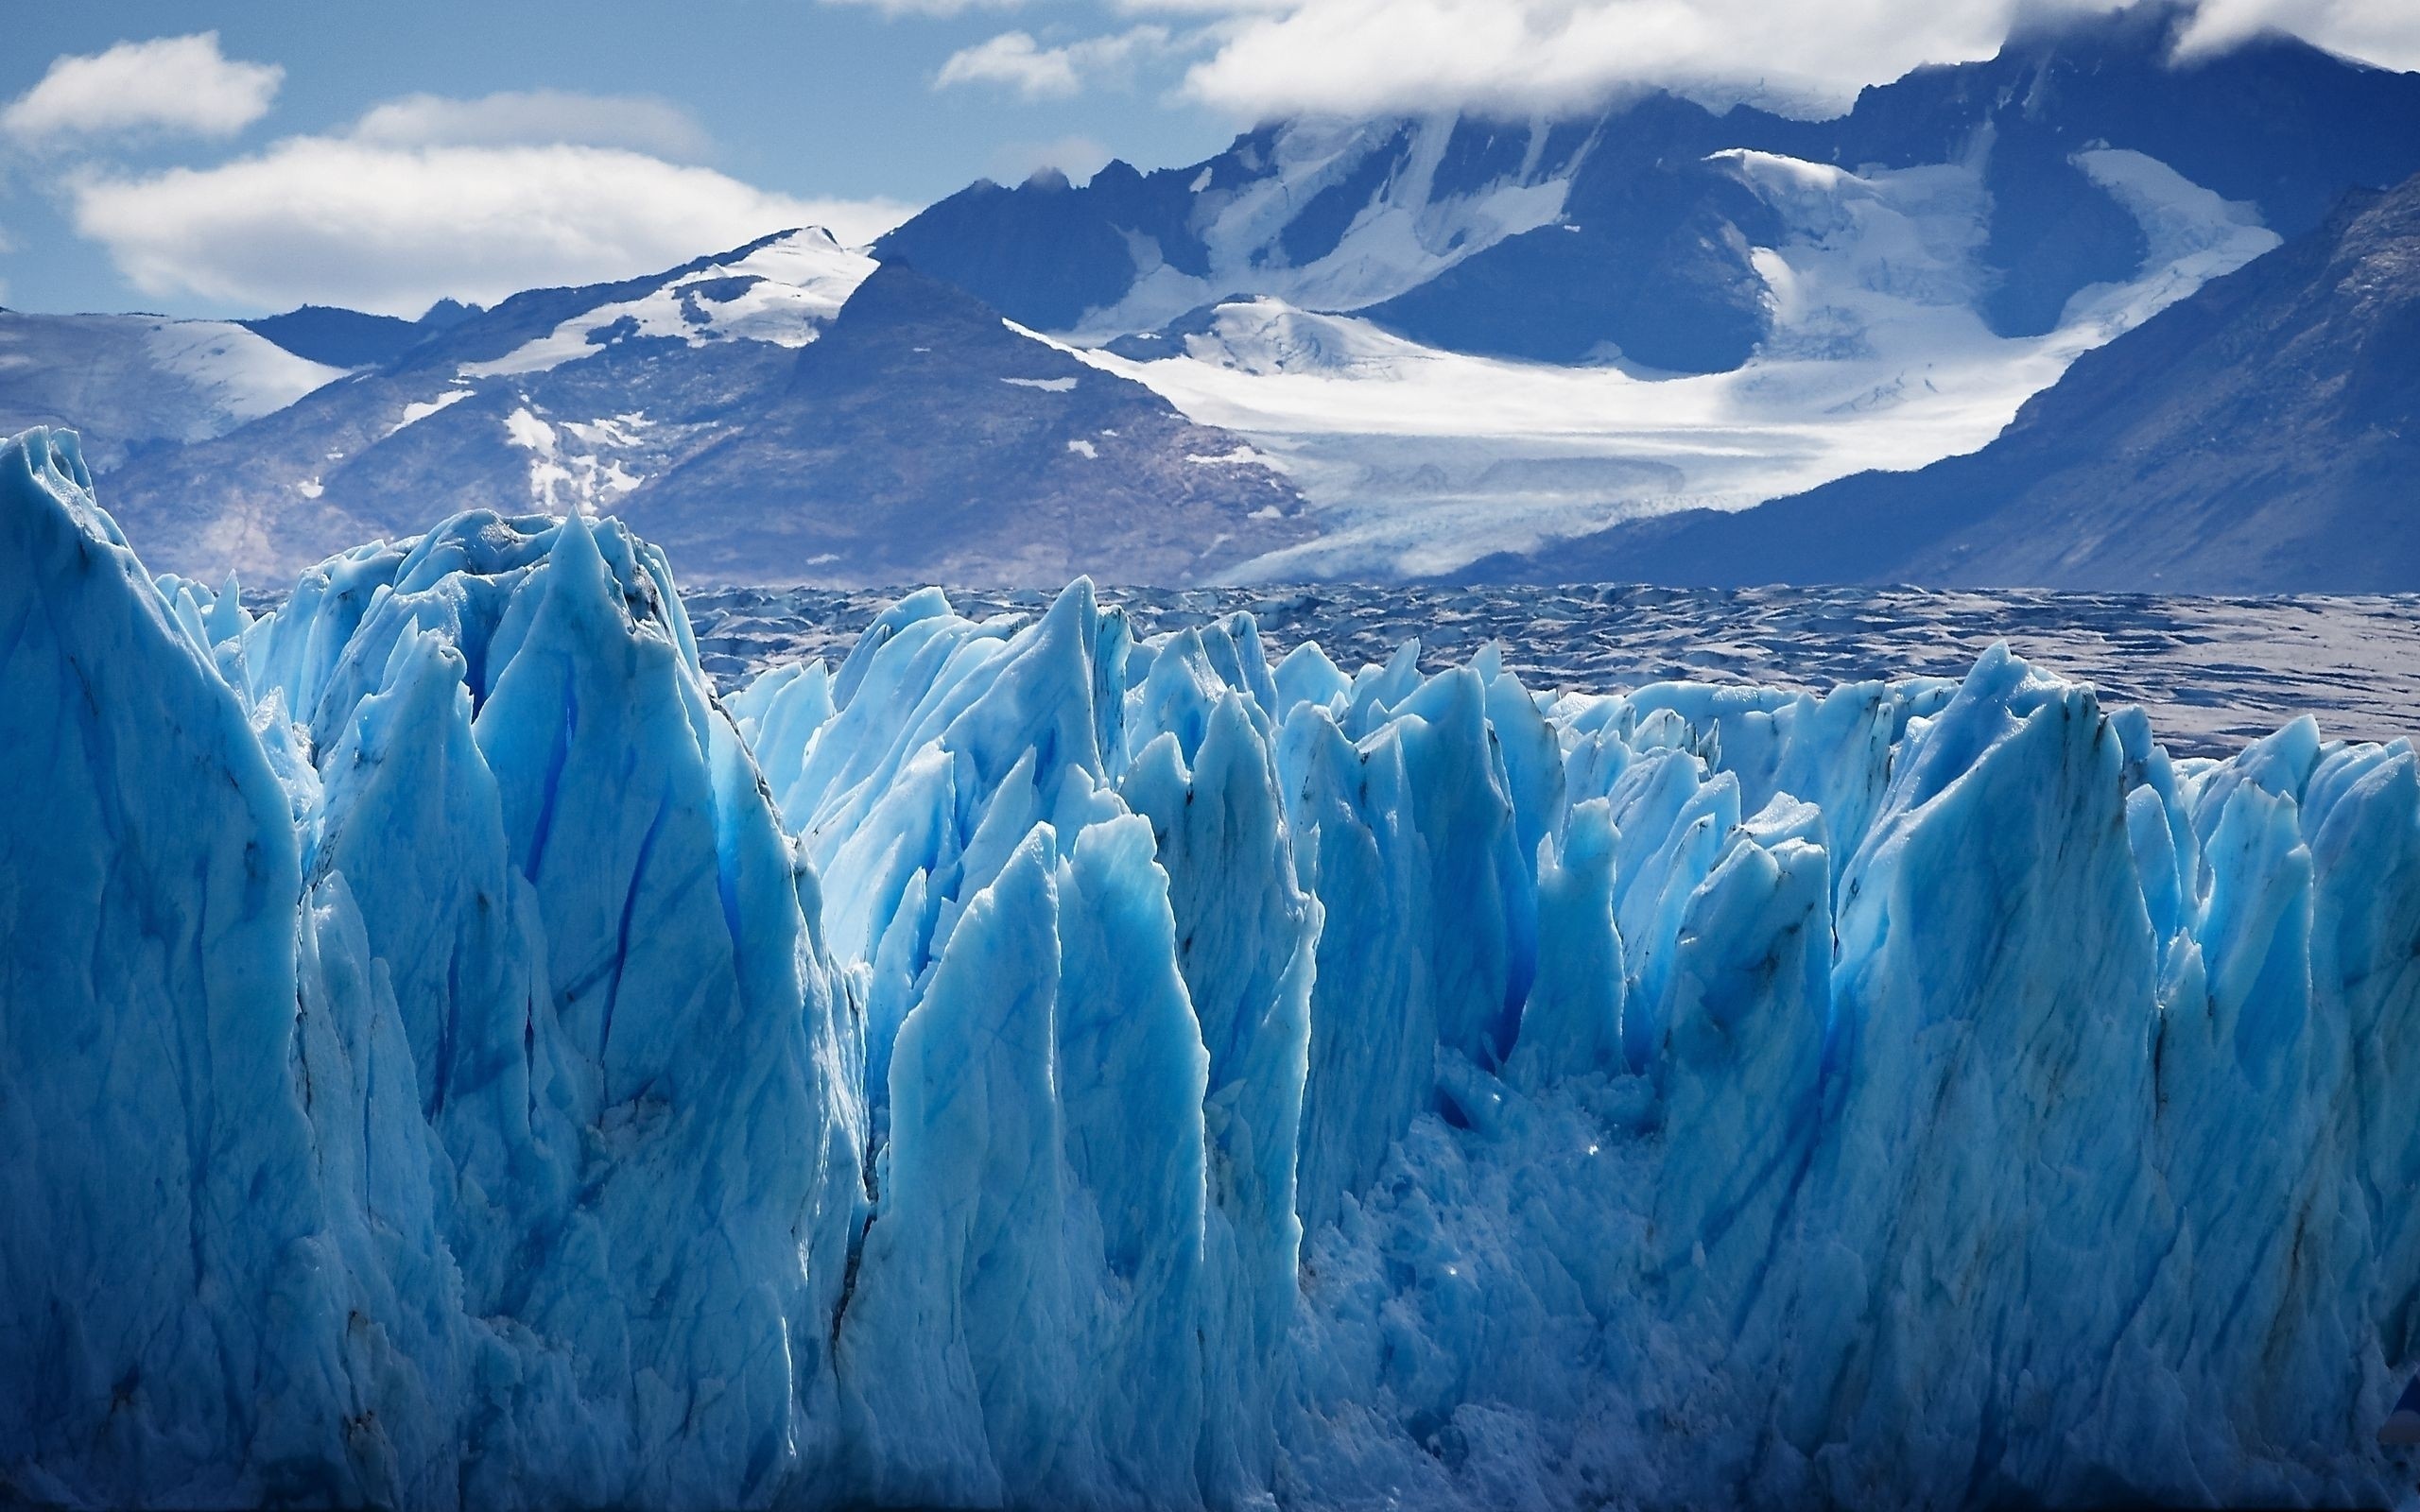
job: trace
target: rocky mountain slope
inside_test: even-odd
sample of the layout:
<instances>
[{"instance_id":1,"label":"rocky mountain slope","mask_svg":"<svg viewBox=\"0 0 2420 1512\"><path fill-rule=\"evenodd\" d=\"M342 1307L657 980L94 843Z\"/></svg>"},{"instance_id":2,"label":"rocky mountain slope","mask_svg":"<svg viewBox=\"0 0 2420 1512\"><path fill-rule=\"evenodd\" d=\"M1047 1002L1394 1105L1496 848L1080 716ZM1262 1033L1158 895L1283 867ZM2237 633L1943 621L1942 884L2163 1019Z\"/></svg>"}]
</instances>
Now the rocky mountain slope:
<instances>
[{"instance_id":1,"label":"rocky mountain slope","mask_svg":"<svg viewBox=\"0 0 2420 1512\"><path fill-rule=\"evenodd\" d=\"M838 583L1036 583L1084 574L1130 581L1187 584L1310 535L1298 491L1233 435L1192 422L1141 385L1102 371L1015 330L965 293L893 262L872 274L821 339L800 352L784 382L764 386L729 418L730 438L700 449L621 501L615 512L666 546L685 572L710 581L763 581L805 575Z\"/></svg>"},{"instance_id":2,"label":"rocky mountain slope","mask_svg":"<svg viewBox=\"0 0 2420 1512\"><path fill-rule=\"evenodd\" d=\"M1088 570L1109 578L1216 570L1301 537L1298 494L1234 438L1189 423L1140 386L1084 367L958 294L899 268L879 313L852 322L838 350L801 364L876 265L819 232L802 231L620 284L526 292L415 343L395 358L212 440L133 460L108 475L119 514L150 538L161 564L195 574L284 574L349 540L418 534L449 509L607 513L640 518L684 548L683 568L718 580L980 581L1048 561L1050 576ZM1052 474L1005 463L994 443L1011 431L1063 466ZM1036 533L1024 516L1056 510L1060 534ZM970 528L969 505L995 521L989 536Z\"/></svg>"}]
</instances>

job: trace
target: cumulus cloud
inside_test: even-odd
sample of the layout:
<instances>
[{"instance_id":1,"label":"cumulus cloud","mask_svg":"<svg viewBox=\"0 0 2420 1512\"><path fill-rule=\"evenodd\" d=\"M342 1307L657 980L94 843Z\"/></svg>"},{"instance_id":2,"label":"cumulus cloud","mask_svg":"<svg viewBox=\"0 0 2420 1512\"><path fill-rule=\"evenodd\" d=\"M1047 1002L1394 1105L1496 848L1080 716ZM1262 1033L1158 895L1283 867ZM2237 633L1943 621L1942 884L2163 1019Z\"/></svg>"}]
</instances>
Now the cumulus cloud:
<instances>
[{"instance_id":1,"label":"cumulus cloud","mask_svg":"<svg viewBox=\"0 0 2420 1512\"><path fill-rule=\"evenodd\" d=\"M2167 0L1826 0L1794 5L1763 0L1116 0L1120 9L1190 18L1175 41L1161 31L1153 56L1200 52L1180 85L1180 95L1253 120L1295 113L1389 113L1467 107L1526 112L1594 105L1630 89L1662 85L1710 97L1753 98L1824 112L1846 107L1859 87L1892 79L1921 64L1988 58L2015 26ZM2265 28L2290 32L2325 48L2394 68L2420 68L2420 5L2411 0L2204 0L2184 39L2187 52L2226 45ZM1030 98L1063 97L1082 88L1128 33L1050 47L1014 30L951 57L939 82L997 81Z\"/></svg>"},{"instance_id":2,"label":"cumulus cloud","mask_svg":"<svg viewBox=\"0 0 2420 1512\"><path fill-rule=\"evenodd\" d=\"M2329 50L2398 70L2420 70L2420 7L2406 0L2204 0L2182 42L2187 54L2218 49L2266 29L2290 32Z\"/></svg>"},{"instance_id":3,"label":"cumulus cloud","mask_svg":"<svg viewBox=\"0 0 2420 1512\"><path fill-rule=\"evenodd\" d=\"M221 53L217 33L212 32L118 43L98 54L56 58L39 81L0 112L0 129L22 142L148 130L227 138L267 113L285 75L279 65L229 60Z\"/></svg>"},{"instance_id":4,"label":"cumulus cloud","mask_svg":"<svg viewBox=\"0 0 2420 1512\"><path fill-rule=\"evenodd\" d=\"M140 175L89 174L69 187L76 228L101 245L136 288L266 309L310 301L413 316L441 296L489 302L526 287L598 281L653 271L794 225L823 224L846 244L867 241L905 217L913 207L883 200L808 200L763 191L704 167L680 165L627 149L583 146L394 146L349 137L299 137L215 167Z\"/></svg>"},{"instance_id":5,"label":"cumulus cloud","mask_svg":"<svg viewBox=\"0 0 2420 1512\"><path fill-rule=\"evenodd\" d=\"M1313 110L1346 113L1417 110L1454 105L1531 110L1582 105L1637 85L1694 86L1713 80L1761 87L1776 96L1842 103L1861 85L1895 77L1923 62L1989 57L2006 35L2023 0L1849 0L1824 6L1774 6L1768 0L1305 0L1286 11L1245 18L1184 79L1187 94L1247 116Z\"/></svg>"},{"instance_id":6,"label":"cumulus cloud","mask_svg":"<svg viewBox=\"0 0 2420 1512\"><path fill-rule=\"evenodd\" d=\"M1080 84L1070 55L1065 49L1044 49L1029 33L1012 30L955 53L944 63L934 80L937 88L981 80L1008 84L1028 99L1075 94Z\"/></svg>"},{"instance_id":7,"label":"cumulus cloud","mask_svg":"<svg viewBox=\"0 0 2420 1512\"><path fill-rule=\"evenodd\" d=\"M979 81L1006 85L1027 100L1071 97L1085 85L1106 76L1121 75L1137 59L1167 51L1171 42L1167 27L1142 25L1121 33L1091 38L1060 46L1045 46L1026 31L1011 31L958 52L947 59L934 79L936 89Z\"/></svg>"},{"instance_id":8,"label":"cumulus cloud","mask_svg":"<svg viewBox=\"0 0 2420 1512\"><path fill-rule=\"evenodd\" d=\"M555 90L498 93L469 100L418 93L378 105L359 119L350 133L356 140L394 146L575 145L626 148L681 162L706 158L713 146L708 134L687 112L665 100L647 96L600 95Z\"/></svg>"}]
</instances>

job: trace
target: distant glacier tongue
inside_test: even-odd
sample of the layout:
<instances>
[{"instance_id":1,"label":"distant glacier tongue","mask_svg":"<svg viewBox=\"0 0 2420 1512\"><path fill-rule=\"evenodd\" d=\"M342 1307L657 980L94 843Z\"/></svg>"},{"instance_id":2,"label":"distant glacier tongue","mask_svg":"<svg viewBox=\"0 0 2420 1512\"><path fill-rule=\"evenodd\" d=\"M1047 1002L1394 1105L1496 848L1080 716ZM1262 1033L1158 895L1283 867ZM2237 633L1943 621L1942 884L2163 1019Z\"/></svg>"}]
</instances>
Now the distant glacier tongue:
<instances>
[{"instance_id":1,"label":"distant glacier tongue","mask_svg":"<svg viewBox=\"0 0 2420 1512\"><path fill-rule=\"evenodd\" d=\"M2328 743L2305 720L2223 762L2169 759L2143 719L1995 648L1967 676L1805 693L1687 684L1542 697L1490 652L1429 676L1411 654L1349 672L1307 644L1273 666L1248 614L1142 640L1081 581L1035 618L963 619L932 591L892 606L839 666L784 666L718 693L660 554L614 524L474 514L315 567L275 613L144 569L95 502L73 436L34 430L0 457L0 1498L89 1505L1331 1507L2373 1503L2402 1484L2371 1440L2420 1349L2420 760L2409 746Z\"/></svg>"}]
</instances>

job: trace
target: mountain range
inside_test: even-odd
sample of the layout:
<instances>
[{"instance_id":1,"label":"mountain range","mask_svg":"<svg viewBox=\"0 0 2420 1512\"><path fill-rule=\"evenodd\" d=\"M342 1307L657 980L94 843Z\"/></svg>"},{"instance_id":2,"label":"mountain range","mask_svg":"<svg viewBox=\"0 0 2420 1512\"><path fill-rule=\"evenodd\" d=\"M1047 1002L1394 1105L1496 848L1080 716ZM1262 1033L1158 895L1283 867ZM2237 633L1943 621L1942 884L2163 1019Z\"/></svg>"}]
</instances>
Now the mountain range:
<instances>
[{"instance_id":1,"label":"mountain range","mask_svg":"<svg viewBox=\"0 0 2420 1512\"><path fill-rule=\"evenodd\" d=\"M2361 266L2387 267L2404 222L2363 198L2420 172L2420 81L2273 36L2180 61L2181 9L2144 8L2019 32L1989 61L1919 69L1823 121L1649 92L1590 112L1513 122L1472 116L1270 123L1201 163L1146 173L1115 162L1080 186L1048 170L1013 188L979 181L859 250L799 230L623 283L524 292L487 309L444 304L417 322L315 307L241 323L0 314L0 424L78 424L105 498L163 567L282 575L360 538L414 534L454 507L610 513L631 520L701 581L1032 582L1072 575L1166 582L1308 577L1910 576L1920 580L2134 582L2248 587L2411 584L2401 562L2303 544L2314 476L2342 474L2344 518L2385 509L2394 425L2288 391L2349 364L2394 387L2397 300L2337 298L2319 286L2358 222ZM2186 416L2265 404L2293 424L2190 449ZM2253 337L2219 311L2256 304L2284 356L2247 369L2218 355ZM1938 526L1935 536L1826 541L1828 512ZM2256 444L2301 460L2260 471L2229 460ZM1951 528L1946 489L1991 538Z\"/></svg>"},{"instance_id":2,"label":"mountain range","mask_svg":"<svg viewBox=\"0 0 2420 1512\"><path fill-rule=\"evenodd\" d=\"M1771 154L1869 176L1953 163L1974 170L1983 196L1976 308L1995 335L2049 333L2079 291L2133 278L2152 251L2151 229L2119 188L2077 155L2112 146L2145 154L2289 235L2315 225L2345 184L2386 184L2420 168L2420 80L2346 62L2285 36L2264 36L2214 57L2178 65L2169 56L2187 10L2152 6L2017 34L1988 62L1927 67L1862 93L1841 118L1804 122L1741 105L1722 112L1659 91L1591 117L1512 124L1475 117L1263 127L1204 163L1144 175L1115 162L1080 190L1046 173L1013 190L982 181L885 235L875 253L905 256L1035 328L1099 337L1152 327L1226 297L1270 294L1305 308L1354 312L1391 333L1439 349L1562 364L1617 355L1648 369L1703 373L1738 368L1783 327L1756 253L1789 235L1792 208L1737 168L1734 153Z\"/></svg>"},{"instance_id":3,"label":"mountain range","mask_svg":"<svg viewBox=\"0 0 2420 1512\"><path fill-rule=\"evenodd\" d=\"M322 557L334 539L410 535L453 507L608 513L640 521L703 578L856 582L1049 580L1089 569L1125 579L1188 582L1305 535L1300 493L1236 438L1191 423L1142 386L1087 367L1055 346L1013 330L964 293L805 232L782 234L644 280L520 295L465 318L276 412L199 444L144 454L107 476L112 507L154 536L163 563L200 571L281 575Z\"/></svg>"}]
</instances>

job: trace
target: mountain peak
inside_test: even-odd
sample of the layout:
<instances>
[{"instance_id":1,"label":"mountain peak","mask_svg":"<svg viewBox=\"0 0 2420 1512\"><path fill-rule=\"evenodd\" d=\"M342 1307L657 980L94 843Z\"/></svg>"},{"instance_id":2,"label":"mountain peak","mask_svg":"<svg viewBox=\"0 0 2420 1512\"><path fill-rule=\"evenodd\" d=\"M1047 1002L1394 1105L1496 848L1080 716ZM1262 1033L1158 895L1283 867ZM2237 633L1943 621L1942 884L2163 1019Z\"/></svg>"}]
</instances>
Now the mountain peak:
<instances>
[{"instance_id":1,"label":"mountain peak","mask_svg":"<svg viewBox=\"0 0 2420 1512\"><path fill-rule=\"evenodd\" d=\"M429 330L444 330L485 312L485 307L476 303L467 303L445 296L435 301L420 316L415 323Z\"/></svg>"},{"instance_id":2,"label":"mountain peak","mask_svg":"<svg viewBox=\"0 0 2420 1512\"><path fill-rule=\"evenodd\" d=\"M238 323L299 357L337 368L355 369L381 366L394 359L442 327L389 316L306 303L285 314L247 320Z\"/></svg>"}]
</instances>

